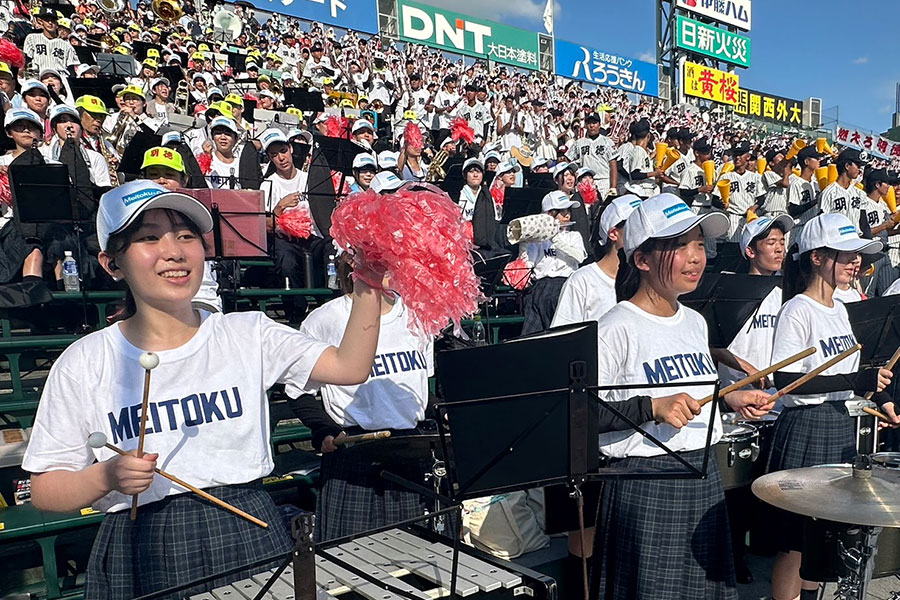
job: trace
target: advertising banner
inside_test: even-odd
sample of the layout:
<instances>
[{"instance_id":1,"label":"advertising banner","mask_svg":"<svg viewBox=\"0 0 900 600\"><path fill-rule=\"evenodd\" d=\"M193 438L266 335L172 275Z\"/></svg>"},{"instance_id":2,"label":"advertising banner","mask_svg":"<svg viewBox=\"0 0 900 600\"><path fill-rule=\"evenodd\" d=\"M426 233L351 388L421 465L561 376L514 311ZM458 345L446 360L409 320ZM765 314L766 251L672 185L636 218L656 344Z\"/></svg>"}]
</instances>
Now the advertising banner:
<instances>
[{"instance_id":1,"label":"advertising banner","mask_svg":"<svg viewBox=\"0 0 900 600\"><path fill-rule=\"evenodd\" d=\"M719 61L731 63L745 68L750 66L750 54L751 42L750 38L702 23L698 21L678 15L676 22L676 46L687 51L711 57Z\"/></svg>"},{"instance_id":2,"label":"advertising banner","mask_svg":"<svg viewBox=\"0 0 900 600\"><path fill-rule=\"evenodd\" d=\"M682 82L684 93L688 95L734 106L738 103L739 81L738 75L722 71L694 63L685 61Z\"/></svg>"},{"instance_id":3,"label":"advertising banner","mask_svg":"<svg viewBox=\"0 0 900 600\"><path fill-rule=\"evenodd\" d=\"M539 46L537 33L471 17L432 6L403 0L398 0L400 40L423 44L451 52L487 59L522 68L535 70L539 69Z\"/></svg>"},{"instance_id":4,"label":"advertising banner","mask_svg":"<svg viewBox=\"0 0 900 600\"><path fill-rule=\"evenodd\" d=\"M677 0L676 8L709 18L719 22L737 27L744 30L751 30L751 0Z\"/></svg>"},{"instance_id":5,"label":"advertising banner","mask_svg":"<svg viewBox=\"0 0 900 600\"><path fill-rule=\"evenodd\" d=\"M258 9L289 16L372 34L378 33L377 0L249 0L250 3Z\"/></svg>"},{"instance_id":6,"label":"advertising banner","mask_svg":"<svg viewBox=\"0 0 900 600\"><path fill-rule=\"evenodd\" d=\"M738 101L735 107L735 113L750 118L754 118L784 125L802 127L803 102L799 100L786 98L749 89L739 89Z\"/></svg>"},{"instance_id":7,"label":"advertising banner","mask_svg":"<svg viewBox=\"0 0 900 600\"><path fill-rule=\"evenodd\" d=\"M658 68L656 64L620 56L596 49L557 39L555 43L555 53L556 75L564 77L651 96L659 96L659 81Z\"/></svg>"}]
</instances>

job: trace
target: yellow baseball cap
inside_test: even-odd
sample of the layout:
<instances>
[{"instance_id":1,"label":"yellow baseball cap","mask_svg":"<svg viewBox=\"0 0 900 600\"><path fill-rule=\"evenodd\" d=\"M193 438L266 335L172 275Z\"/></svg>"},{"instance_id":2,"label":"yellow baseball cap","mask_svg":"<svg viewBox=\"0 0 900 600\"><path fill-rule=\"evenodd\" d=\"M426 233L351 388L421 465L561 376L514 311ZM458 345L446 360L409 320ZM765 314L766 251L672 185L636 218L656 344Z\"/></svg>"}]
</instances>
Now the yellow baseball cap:
<instances>
[{"instance_id":1,"label":"yellow baseball cap","mask_svg":"<svg viewBox=\"0 0 900 600\"><path fill-rule=\"evenodd\" d=\"M353 101L348 98L343 98L340 103L340 107L353 108L354 108L354 104Z\"/></svg>"},{"instance_id":2,"label":"yellow baseball cap","mask_svg":"<svg viewBox=\"0 0 900 600\"><path fill-rule=\"evenodd\" d=\"M154 48L150 48L148 49L147 50L146 57L148 58L157 59L160 57L160 53L158 49Z\"/></svg>"},{"instance_id":3,"label":"yellow baseball cap","mask_svg":"<svg viewBox=\"0 0 900 600\"><path fill-rule=\"evenodd\" d=\"M98 97L90 95L83 95L76 100L75 106L93 114L107 114L108 112L104 102Z\"/></svg>"},{"instance_id":4,"label":"yellow baseball cap","mask_svg":"<svg viewBox=\"0 0 900 600\"><path fill-rule=\"evenodd\" d=\"M231 104L242 107L244 106L244 102L242 97L235 93L230 93L225 97L224 101Z\"/></svg>"},{"instance_id":5,"label":"yellow baseball cap","mask_svg":"<svg viewBox=\"0 0 900 600\"><path fill-rule=\"evenodd\" d=\"M303 114L303 112L298 108L291 106L286 109L285 111L288 115L289 114L295 115L302 118Z\"/></svg>"},{"instance_id":6,"label":"yellow baseball cap","mask_svg":"<svg viewBox=\"0 0 900 600\"><path fill-rule=\"evenodd\" d=\"M8 64L4 62L0 62L0 76L5 75L11 79L14 77L12 72Z\"/></svg>"},{"instance_id":7,"label":"yellow baseball cap","mask_svg":"<svg viewBox=\"0 0 900 600\"><path fill-rule=\"evenodd\" d=\"M154 147L147 150L144 154L141 170L145 169L151 166L161 166L170 168L180 173L184 173L185 169L183 160L181 154L175 150L163 147Z\"/></svg>"},{"instance_id":8,"label":"yellow baseball cap","mask_svg":"<svg viewBox=\"0 0 900 600\"><path fill-rule=\"evenodd\" d=\"M199 51L195 51L191 56L191 60L205 60L205 57L203 53Z\"/></svg>"},{"instance_id":9,"label":"yellow baseball cap","mask_svg":"<svg viewBox=\"0 0 900 600\"><path fill-rule=\"evenodd\" d=\"M129 50L123 46L117 46L114 51L114 52L119 54L126 55L130 54Z\"/></svg>"},{"instance_id":10,"label":"yellow baseball cap","mask_svg":"<svg viewBox=\"0 0 900 600\"><path fill-rule=\"evenodd\" d=\"M206 110L212 109L217 111L223 116L229 119L233 120L234 116L233 111L231 106L228 102L223 100L211 103Z\"/></svg>"},{"instance_id":11,"label":"yellow baseball cap","mask_svg":"<svg viewBox=\"0 0 900 600\"><path fill-rule=\"evenodd\" d=\"M61 18L59 19L58 20L58 26L65 29L71 29L71 20L67 18Z\"/></svg>"},{"instance_id":12,"label":"yellow baseball cap","mask_svg":"<svg viewBox=\"0 0 900 600\"><path fill-rule=\"evenodd\" d=\"M198 51L204 52L208 52L210 51L209 46L205 43L200 43L198 47Z\"/></svg>"},{"instance_id":13,"label":"yellow baseball cap","mask_svg":"<svg viewBox=\"0 0 900 600\"><path fill-rule=\"evenodd\" d=\"M89 18L85 18L84 20L83 18L83 23L86 27L90 27L94 25L94 21L93 20Z\"/></svg>"},{"instance_id":14,"label":"yellow baseball cap","mask_svg":"<svg viewBox=\"0 0 900 600\"><path fill-rule=\"evenodd\" d=\"M323 78L322 83L323 87L325 85L332 85L334 84L334 80L329 77L325 77L327 78Z\"/></svg>"},{"instance_id":15,"label":"yellow baseball cap","mask_svg":"<svg viewBox=\"0 0 900 600\"><path fill-rule=\"evenodd\" d=\"M145 100L145 95L142 89L135 85L128 85L118 93L118 96L124 96L128 94L136 95Z\"/></svg>"},{"instance_id":16,"label":"yellow baseball cap","mask_svg":"<svg viewBox=\"0 0 900 600\"><path fill-rule=\"evenodd\" d=\"M156 69L158 68L158 64L156 60L148 57L143 60L142 65Z\"/></svg>"},{"instance_id":17,"label":"yellow baseball cap","mask_svg":"<svg viewBox=\"0 0 900 600\"><path fill-rule=\"evenodd\" d=\"M417 113L413 110L406 110L403 114L403 119L408 120L416 120L417 118Z\"/></svg>"}]
</instances>

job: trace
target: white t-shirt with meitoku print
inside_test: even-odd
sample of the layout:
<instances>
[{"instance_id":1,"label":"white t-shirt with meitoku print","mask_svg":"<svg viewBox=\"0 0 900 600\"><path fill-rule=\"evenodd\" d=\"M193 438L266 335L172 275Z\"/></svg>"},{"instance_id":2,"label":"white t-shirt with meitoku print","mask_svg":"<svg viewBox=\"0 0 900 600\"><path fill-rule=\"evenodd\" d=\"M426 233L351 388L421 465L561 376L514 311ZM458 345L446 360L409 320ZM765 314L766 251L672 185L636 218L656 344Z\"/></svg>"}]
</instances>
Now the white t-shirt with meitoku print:
<instances>
[{"instance_id":1,"label":"white t-shirt with meitoku print","mask_svg":"<svg viewBox=\"0 0 900 600\"><path fill-rule=\"evenodd\" d=\"M156 466L200 488L249 482L269 474L273 468L270 444L269 410L266 390L279 381L307 386L310 373L328 344L319 342L298 331L275 322L259 312L212 314L201 311L202 325L188 342L175 349L158 352L160 365L151 371L149 404L144 451L160 455ZM91 432L104 432L110 444L127 451L137 449L144 374L138 361L143 351L127 341L117 324L84 337L67 348L52 367L42 395L23 464L25 471L39 473L55 470L76 471L116 455L108 448L92 449L86 441ZM138 497L141 505L187 491L166 479L156 476L150 488ZM113 491L93 504L98 511L113 512L131 507L131 498Z\"/></svg>"},{"instance_id":2,"label":"white t-shirt with meitoku print","mask_svg":"<svg viewBox=\"0 0 900 600\"><path fill-rule=\"evenodd\" d=\"M610 401L623 401L635 396L663 397L683 392L698 400L713 393L714 385L698 385L698 382L716 382L717 376L716 367L709 353L707 324L699 313L680 304L672 317L661 317L647 313L628 300L617 304L598 320L598 386L635 384L649 387L623 390L600 391L601 397ZM643 429L674 451L690 451L705 448L712 405L711 401L685 427L678 429L670 425L651 422L642 424ZM635 456L649 457L661 455L666 452L636 432L628 430L600 434L600 449L602 454L616 458ZM714 419L712 443L717 443L723 433L720 419ZM650 387L654 384L684 383L676 387Z\"/></svg>"}]
</instances>

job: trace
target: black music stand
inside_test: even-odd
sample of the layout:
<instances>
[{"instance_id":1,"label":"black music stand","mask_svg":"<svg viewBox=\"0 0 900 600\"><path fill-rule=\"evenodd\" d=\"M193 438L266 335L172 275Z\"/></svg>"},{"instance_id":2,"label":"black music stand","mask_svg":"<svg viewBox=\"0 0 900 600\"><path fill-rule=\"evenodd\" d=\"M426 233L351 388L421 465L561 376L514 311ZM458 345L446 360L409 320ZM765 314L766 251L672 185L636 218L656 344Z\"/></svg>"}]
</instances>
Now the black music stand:
<instances>
[{"instance_id":1,"label":"black music stand","mask_svg":"<svg viewBox=\"0 0 900 600\"><path fill-rule=\"evenodd\" d=\"M92 95L100 98L108 108L116 106L116 93L112 91L112 87L118 84L124 84L126 80L122 77L106 76L95 78L70 78L69 83L73 97L77 98L83 95Z\"/></svg>"},{"instance_id":2,"label":"black music stand","mask_svg":"<svg viewBox=\"0 0 900 600\"><path fill-rule=\"evenodd\" d=\"M508 187L505 191L503 206L503 212L500 223L507 226L512 220L529 215L539 214L542 212L541 205L543 197L548 193L543 190L525 187L525 188Z\"/></svg>"},{"instance_id":3,"label":"black music stand","mask_svg":"<svg viewBox=\"0 0 900 600\"><path fill-rule=\"evenodd\" d=\"M147 58L147 53L150 48L156 49L160 57L162 56L162 46L159 44L155 44L150 42L146 42L138 40L134 40L132 43L132 54L137 61L140 62Z\"/></svg>"},{"instance_id":4,"label":"black music stand","mask_svg":"<svg viewBox=\"0 0 900 600\"><path fill-rule=\"evenodd\" d=\"M900 345L900 296L893 295L869 299L864 301L850 303L845 305L854 335L863 347L860 353L860 364L868 366L881 366L888 362L893 353Z\"/></svg>"},{"instance_id":5,"label":"black music stand","mask_svg":"<svg viewBox=\"0 0 900 600\"><path fill-rule=\"evenodd\" d=\"M739 243L731 242L725 242L717 244L717 253L715 258L707 264L706 272L735 272L744 259L741 254Z\"/></svg>"},{"instance_id":6,"label":"black music stand","mask_svg":"<svg viewBox=\"0 0 900 600\"><path fill-rule=\"evenodd\" d=\"M86 264L87 252L82 239L83 229L81 224L91 221L95 218L89 207L79 200L78 191L72 184L67 164L41 164L37 165L10 165L9 170L10 191L12 196L15 223L45 224L50 223L71 225L76 242L79 268L83 269ZM88 319L86 286L81 282L81 295L83 314L82 328L86 332L91 330Z\"/></svg>"},{"instance_id":7,"label":"black music stand","mask_svg":"<svg viewBox=\"0 0 900 600\"><path fill-rule=\"evenodd\" d=\"M780 276L765 277L746 274L722 273L705 273L695 291L678 299L682 304L702 314L708 325L710 342L712 348L727 348L739 332L757 313L762 303L774 288L781 285L782 280Z\"/></svg>"},{"instance_id":8,"label":"black music stand","mask_svg":"<svg viewBox=\"0 0 900 600\"><path fill-rule=\"evenodd\" d=\"M97 53L96 58L101 74L117 77L135 77L136 75L134 60L130 55L125 55L102 53Z\"/></svg>"},{"instance_id":9,"label":"black music stand","mask_svg":"<svg viewBox=\"0 0 900 600\"><path fill-rule=\"evenodd\" d=\"M557 186L553 178L551 173L536 173L529 171L525 176L526 186L530 188L542 190L546 193L557 189Z\"/></svg>"},{"instance_id":10,"label":"black music stand","mask_svg":"<svg viewBox=\"0 0 900 600\"><path fill-rule=\"evenodd\" d=\"M320 92L313 92L307 89L297 88L284 88L283 90L285 97L285 105L289 105L299 109L304 112L310 112L317 113L322 112L326 109Z\"/></svg>"},{"instance_id":11,"label":"black music stand","mask_svg":"<svg viewBox=\"0 0 900 600\"><path fill-rule=\"evenodd\" d=\"M118 171L133 179L140 175L144 155L147 150L161 145L162 137L153 133L149 133L140 129L134 135L126 146L118 167Z\"/></svg>"}]
</instances>

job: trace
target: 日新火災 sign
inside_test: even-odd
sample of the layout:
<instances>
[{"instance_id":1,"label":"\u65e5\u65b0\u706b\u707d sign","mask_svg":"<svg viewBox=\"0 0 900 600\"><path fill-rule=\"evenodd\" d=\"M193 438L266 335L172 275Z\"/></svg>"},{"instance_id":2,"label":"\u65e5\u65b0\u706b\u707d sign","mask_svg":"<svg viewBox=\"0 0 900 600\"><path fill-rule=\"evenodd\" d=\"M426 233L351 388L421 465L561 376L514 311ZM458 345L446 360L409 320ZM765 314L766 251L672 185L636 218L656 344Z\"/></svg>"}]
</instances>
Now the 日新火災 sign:
<instances>
[{"instance_id":1,"label":"\u65e5\u65b0\u706b\u707d sign","mask_svg":"<svg viewBox=\"0 0 900 600\"><path fill-rule=\"evenodd\" d=\"M750 38L702 23L696 20L678 15L676 22L676 46L682 49L714 58L722 62L732 63L739 66L750 67L750 55L751 43Z\"/></svg>"}]
</instances>

